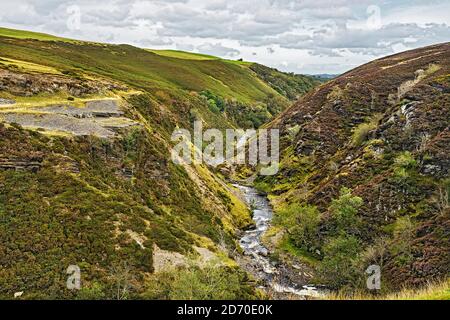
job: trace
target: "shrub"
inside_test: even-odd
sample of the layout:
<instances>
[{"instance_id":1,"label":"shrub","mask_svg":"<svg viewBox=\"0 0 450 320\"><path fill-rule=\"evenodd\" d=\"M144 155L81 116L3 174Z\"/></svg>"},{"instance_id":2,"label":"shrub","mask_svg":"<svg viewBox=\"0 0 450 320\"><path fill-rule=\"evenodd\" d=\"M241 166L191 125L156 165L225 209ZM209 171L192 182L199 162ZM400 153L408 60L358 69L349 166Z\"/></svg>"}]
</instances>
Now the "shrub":
<instances>
[{"instance_id":1,"label":"shrub","mask_svg":"<svg viewBox=\"0 0 450 320\"><path fill-rule=\"evenodd\" d=\"M267 194L268 193L271 191L271 187L270 184L262 181L258 182L255 182L254 187L259 191Z\"/></svg>"},{"instance_id":2,"label":"shrub","mask_svg":"<svg viewBox=\"0 0 450 320\"><path fill-rule=\"evenodd\" d=\"M417 166L417 162L414 158L410 152L404 152L398 156L395 160L394 169L394 182L398 184L402 188L404 192L407 191L414 191L414 185L411 173L413 173L413 171Z\"/></svg>"},{"instance_id":3,"label":"shrub","mask_svg":"<svg viewBox=\"0 0 450 320\"><path fill-rule=\"evenodd\" d=\"M396 262L400 264L405 264L409 262L413 258L412 253L412 245L415 234L415 226L413 222L408 215L397 219L394 226L394 234L393 243L391 249L393 254L396 255Z\"/></svg>"},{"instance_id":4,"label":"shrub","mask_svg":"<svg viewBox=\"0 0 450 320\"><path fill-rule=\"evenodd\" d=\"M318 210L315 206L302 205L295 203L279 211L274 219L274 223L278 224L286 229L294 245L308 251L313 252L319 248L319 237L318 230L321 218L320 212Z\"/></svg>"},{"instance_id":5,"label":"shrub","mask_svg":"<svg viewBox=\"0 0 450 320\"><path fill-rule=\"evenodd\" d=\"M358 125L355 129L353 133L352 141L352 145L356 147L360 146L363 142L367 139L369 132L377 128L380 118L381 120L381 115L377 114L375 114L370 120L369 122Z\"/></svg>"},{"instance_id":6,"label":"shrub","mask_svg":"<svg viewBox=\"0 0 450 320\"><path fill-rule=\"evenodd\" d=\"M353 196L350 189L344 187L341 189L339 198L332 201L330 208L333 215L333 219L335 220L337 233L356 233L359 228L361 224L361 219L357 215L358 209L362 206L363 202L361 198L357 196Z\"/></svg>"},{"instance_id":7,"label":"shrub","mask_svg":"<svg viewBox=\"0 0 450 320\"><path fill-rule=\"evenodd\" d=\"M209 266L202 268L192 265L188 268L185 268L163 272L153 275L150 279L143 297L145 299L196 300L224 300L255 299L255 293L250 284L246 274L237 269L225 267Z\"/></svg>"},{"instance_id":8,"label":"shrub","mask_svg":"<svg viewBox=\"0 0 450 320\"><path fill-rule=\"evenodd\" d=\"M84 287L78 292L77 297L78 300L101 300L105 299L106 295L105 297L104 289L102 285L96 282L95 282L88 287Z\"/></svg>"},{"instance_id":9,"label":"shrub","mask_svg":"<svg viewBox=\"0 0 450 320\"><path fill-rule=\"evenodd\" d=\"M409 169L413 169L417 166L417 162L414 158L411 153L407 151L400 154L395 160L395 164L397 168Z\"/></svg>"},{"instance_id":10,"label":"shrub","mask_svg":"<svg viewBox=\"0 0 450 320\"><path fill-rule=\"evenodd\" d=\"M353 236L341 234L337 237L329 240L323 249L324 253L324 258L318 269L319 276L321 281L333 288L340 288L344 286L356 287L360 276L360 271L356 266L358 263L358 258L361 247L358 239Z\"/></svg>"},{"instance_id":11,"label":"shrub","mask_svg":"<svg viewBox=\"0 0 450 320\"><path fill-rule=\"evenodd\" d=\"M364 123L362 124L360 124L354 131L353 135L352 142L354 146L359 146L365 141L367 137L369 132L374 129L370 124Z\"/></svg>"}]
</instances>

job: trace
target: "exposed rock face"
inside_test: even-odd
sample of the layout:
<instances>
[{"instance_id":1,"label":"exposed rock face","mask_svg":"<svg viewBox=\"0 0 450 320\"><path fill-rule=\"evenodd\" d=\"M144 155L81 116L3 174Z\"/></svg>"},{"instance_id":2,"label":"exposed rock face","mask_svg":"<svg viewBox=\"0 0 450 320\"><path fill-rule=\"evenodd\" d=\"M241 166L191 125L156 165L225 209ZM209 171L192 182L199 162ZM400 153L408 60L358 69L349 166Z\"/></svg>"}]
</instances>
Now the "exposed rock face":
<instances>
[{"instance_id":1,"label":"exposed rock face","mask_svg":"<svg viewBox=\"0 0 450 320\"><path fill-rule=\"evenodd\" d=\"M14 170L19 171L26 170L36 172L41 168L42 164L42 158L40 157L20 158L12 156L8 157L5 155L0 154L0 170Z\"/></svg>"},{"instance_id":2,"label":"exposed rock face","mask_svg":"<svg viewBox=\"0 0 450 320\"><path fill-rule=\"evenodd\" d=\"M400 267L390 260L385 268L387 275L395 285L424 282L431 277L442 276L447 273L450 262L448 242L444 240L450 233L450 224L448 215L438 214L436 200L442 181L450 177L450 135L449 131L450 107L450 44L446 43L403 53L381 59L355 69L316 89L304 97L275 120L271 126L281 128L282 137L282 170L276 178L284 187L277 190L283 199L291 201L306 201L326 211L332 199L337 197L341 187L349 187L365 201L359 213L364 219L362 238L368 245L376 238L385 234L384 228L393 224L398 217L412 215L416 225L413 248L415 258L407 265ZM413 160L414 169L404 169L405 175L399 178L398 159L406 151ZM289 129L295 126L300 128L294 136ZM326 232L328 225L325 218L322 230ZM306 186L306 192L301 191Z\"/></svg>"},{"instance_id":3,"label":"exposed rock face","mask_svg":"<svg viewBox=\"0 0 450 320\"><path fill-rule=\"evenodd\" d=\"M85 107L76 107L69 105L54 105L42 107L28 108L26 113L19 109L16 113L13 108L2 113L0 109L0 119L8 123L16 123L26 128L33 129L62 132L77 136L94 135L99 137L108 138L114 137L118 129L136 125L136 122L128 118L122 116L124 113L120 108L117 100L96 100L87 102Z\"/></svg>"},{"instance_id":4,"label":"exposed rock face","mask_svg":"<svg viewBox=\"0 0 450 320\"><path fill-rule=\"evenodd\" d=\"M103 81L81 80L75 79L72 77L68 77L61 75L37 74L31 74L15 72L8 70L0 69L0 92L4 91L17 96L31 96L42 93L51 93L66 92L73 96L78 97L88 94L97 94L111 90L126 90L124 86L109 82Z\"/></svg>"},{"instance_id":5,"label":"exposed rock face","mask_svg":"<svg viewBox=\"0 0 450 320\"><path fill-rule=\"evenodd\" d=\"M53 114L43 114L39 115L31 114L25 114L8 113L0 116L5 122L12 123L16 123L26 128L35 129L39 129L49 131L60 131L82 136L93 135L100 137L109 138L115 136L114 132L103 127L92 121L84 121L75 118Z\"/></svg>"},{"instance_id":6,"label":"exposed rock face","mask_svg":"<svg viewBox=\"0 0 450 320\"><path fill-rule=\"evenodd\" d=\"M123 115L124 113L120 108L117 100L111 99L109 100L95 100L86 102L85 106L81 108L68 105L53 105L42 107L30 108L29 110L34 112L45 113L51 113L64 115L71 116L79 118L87 118L100 117L104 118L113 117L118 117Z\"/></svg>"},{"instance_id":7,"label":"exposed rock face","mask_svg":"<svg viewBox=\"0 0 450 320\"><path fill-rule=\"evenodd\" d=\"M15 103L15 101L10 99L6 99L0 98L0 105L10 105Z\"/></svg>"},{"instance_id":8,"label":"exposed rock face","mask_svg":"<svg viewBox=\"0 0 450 320\"><path fill-rule=\"evenodd\" d=\"M159 247L155 244L153 248L153 267L155 273L166 271L169 269L183 266L187 266L187 261L185 256L181 254L176 252L172 252L165 250L159 249Z\"/></svg>"}]
</instances>

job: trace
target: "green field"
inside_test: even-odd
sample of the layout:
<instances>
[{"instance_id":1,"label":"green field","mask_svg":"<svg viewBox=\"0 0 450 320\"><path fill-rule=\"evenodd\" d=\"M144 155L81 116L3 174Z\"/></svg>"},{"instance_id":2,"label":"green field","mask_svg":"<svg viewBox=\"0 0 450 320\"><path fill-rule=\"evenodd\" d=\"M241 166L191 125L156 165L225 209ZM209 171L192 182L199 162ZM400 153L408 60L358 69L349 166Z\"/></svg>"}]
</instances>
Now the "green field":
<instances>
[{"instance_id":1,"label":"green field","mask_svg":"<svg viewBox=\"0 0 450 320\"><path fill-rule=\"evenodd\" d=\"M200 61L209 60L218 60L229 63L245 66L249 66L253 65L253 62L244 61L240 60L234 60L224 59L211 55L199 53L181 51L177 50L163 50L147 49L147 51L163 56L168 57L181 59L186 60L202 60Z\"/></svg>"},{"instance_id":2,"label":"green field","mask_svg":"<svg viewBox=\"0 0 450 320\"><path fill-rule=\"evenodd\" d=\"M205 54L189 52L182 51L176 50L164 50L146 49L150 52L157 54L161 56L176 58L188 60L219 60L219 58L214 56Z\"/></svg>"},{"instance_id":3,"label":"green field","mask_svg":"<svg viewBox=\"0 0 450 320\"><path fill-rule=\"evenodd\" d=\"M69 39L55 36L43 33L34 32L30 31L19 30L11 29L0 27L0 36L15 38L22 39L34 39L44 41L57 41L72 42L76 42L76 40Z\"/></svg>"}]
</instances>

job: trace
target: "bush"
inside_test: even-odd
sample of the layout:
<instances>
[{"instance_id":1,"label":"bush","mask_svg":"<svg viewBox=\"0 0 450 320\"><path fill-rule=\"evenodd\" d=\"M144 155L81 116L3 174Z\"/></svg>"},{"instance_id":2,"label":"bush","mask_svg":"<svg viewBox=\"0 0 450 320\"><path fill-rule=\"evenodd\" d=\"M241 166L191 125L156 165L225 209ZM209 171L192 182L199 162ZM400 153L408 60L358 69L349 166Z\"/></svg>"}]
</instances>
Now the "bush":
<instances>
[{"instance_id":1,"label":"bush","mask_svg":"<svg viewBox=\"0 0 450 320\"><path fill-rule=\"evenodd\" d=\"M364 123L362 124L360 124L354 131L352 140L352 144L355 146L359 146L365 141L367 137L369 132L375 128L370 124Z\"/></svg>"},{"instance_id":2,"label":"bush","mask_svg":"<svg viewBox=\"0 0 450 320\"><path fill-rule=\"evenodd\" d=\"M315 251L319 246L319 240L318 229L321 218L320 213L316 207L312 206L304 206L297 204L292 204L287 208L279 212L279 221L287 230L294 244L298 247L311 252Z\"/></svg>"},{"instance_id":3,"label":"bush","mask_svg":"<svg viewBox=\"0 0 450 320\"><path fill-rule=\"evenodd\" d=\"M410 152L404 152L398 156L395 160L394 169L394 182L398 184L404 191L414 191L415 188L414 183L414 170L417 166L417 162L414 158Z\"/></svg>"},{"instance_id":4,"label":"bush","mask_svg":"<svg viewBox=\"0 0 450 320\"><path fill-rule=\"evenodd\" d=\"M262 181L258 182L255 182L254 185L255 189L256 189L261 192L268 194L271 190L271 188L270 184Z\"/></svg>"},{"instance_id":5,"label":"bush","mask_svg":"<svg viewBox=\"0 0 450 320\"><path fill-rule=\"evenodd\" d=\"M417 166L417 162L414 158L410 152L405 152L401 154L394 160L397 168L409 169L413 169Z\"/></svg>"},{"instance_id":6,"label":"bush","mask_svg":"<svg viewBox=\"0 0 450 320\"><path fill-rule=\"evenodd\" d=\"M412 246L413 240L415 236L415 225L408 215L397 219L394 226L394 237L392 247L391 249L393 254L396 255L396 262L402 265L410 262L413 257L412 252Z\"/></svg>"},{"instance_id":7,"label":"bush","mask_svg":"<svg viewBox=\"0 0 450 320\"><path fill-rule=\"evenodd\" d=\"M87 287L84 287L78 292L77 297L78 300L101 300L105 299L106 295L105 295L103 286L101 284L94 282L91 286Z\"/></svg>"},{"instance_id":8,"label":"bush","mask_svg":"<svg viewBox=\"0 0 450 320\"><path fill-rule=\"evenodd\" d=\"M158 299L183 300L231 300L252 299L256 298L254 290L251 286L246 274L237 269L225 267L209 266L202 268L193 265L188 268L184 268L165 272L153 275L149 281L145 292L142 298L151 300Z\"/></svg>"},{"instance_id":9,"label":"bush","mask_svg":"<svg viewBox=\"0 0 450 320\"><path fill-rule=\"evenodd\" d=\"M356 233L361 225L361 219L357 215L358 209L362 206L363 202L361 198L357 196L353 196L350 189L344 187L341 189L339 198L332 201L330 208L333 215L333 219L335 220L337 233Z\"/></svg>"},{"instance_id":10,"label":"bush","mask_svg":"<svg viewBox=\"0 0 450 320\"><path fill-rule=\"evenodd\" d=\"M340 288L344 286L351 287L356 287L360 278L360 271L357 267L358 263L358 258L361 247L358 239L353 236L347 235L339 235L339 236L328 241L323 249L325 256L319 267L318 273L321 281L333 288Z\"/></svg>"},{"instance_id":11,"label":"bush","mask_svg":"<svg viewBox=\"0 0 450 320\"><path fill-rule=\"evenodd\" d=\"M353 146L357 147L361 145L367 138L369 134L369 132L377 128L380 118L381 120L381 115L377 114L375 114L370 120L369 122L358 125L355 129L353 133L352 142Z\"/></svg>"}]
</instances>

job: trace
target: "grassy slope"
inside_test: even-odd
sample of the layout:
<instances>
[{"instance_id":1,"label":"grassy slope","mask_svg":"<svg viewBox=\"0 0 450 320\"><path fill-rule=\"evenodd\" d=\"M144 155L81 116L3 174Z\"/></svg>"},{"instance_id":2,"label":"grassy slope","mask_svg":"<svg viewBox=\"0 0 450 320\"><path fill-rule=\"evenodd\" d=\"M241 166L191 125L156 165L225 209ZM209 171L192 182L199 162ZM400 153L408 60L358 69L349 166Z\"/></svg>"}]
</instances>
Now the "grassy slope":
<instances>
[{"instance_id":1,"label":"grassy slope","mask_svg":"<svg viewBox=\"0 0 450 320\"><path fill-rule=\"evenodd\" d=\"M189 60L216 60L220 59L216 57L211 55L204 54L198 53L188 52L177 50L163 50L147 49L147 51L163 56L182 59Z\"/></svg>"},{"instance_id":2,"label":"grassy slope","mask_svg":"<svg viewBox=\"0 0 450 320\"><path fill-rule=\"evenodd\" d=\"M423 288L417 291L409 289L409 290L405 289L398 294L387 295L387 299L398 300L450 300L450 281L446 281L448 282L444 282L436 284L429 284Z\"/></svg>"},{"instance_id":3,"label":"grassy slope","mask_svg":"<svg viewBox=\"0 0 450 320\"><path fill-rule=\"evenodd\" d=\"M0 36L15 38L22 39L34 39L44 41L58 41L71 42L75 42L75 40L68 39L55 36L43 33L32 32L32 31L17 30L6 28L0 27Z\"/></svg>"},{"instance_id":4,"label":"grassy slope","mask_svg":"<svg viewBox=\"0 0 450 320\"><path fill-rule=\"evenodd\" d=\"M0 68L25 76L38 75L32 82L50 78L56 81L81 81L81 85L88 85L86 80L97 80L128 85L130 92L108 91L92 96L76 95L76 106L87 98L118 97L126 104L127 116L139 122L142 127L138 130L125 130L113 141L93 137L47 136L38 133L0 124L0 158L24 161L42 161L42 168L37 172L0 171L0 264L4 267L0 272L0 297L11 297L14 292L25 291L24 297L73 298L75 294L64 289L65 269L69 264L82 262L83 278L87 287L95 287L97 283L106 297L110 297L114 280L111 268L117 269L122 260L126 262L134 277L133 296L141 292L142 277L152 270L152 248L155 243L162 249L187 253L193 244L213 243L207 246L213 251L218 249L214 244L224 239L230 248L234 246L232 235L234 229L249 224L249 212L236 196L206 168L182 168L169 162L170 135L176 126L190 128L193 110L199 112L206 125L221 128L229 128L235 124L221 114L211 112L206 102L196 93L207 90L228 99L234 99L245 104L259 104L270 96L288 101L265 83L244 63L219 59L194 60L191 54L153 52L126 45L111 45L70 40L36 33L0 29ZM26 85L17 89L23 93L14 95L6 90L0 91L0 97L16 100L23 107L67 101L68 92L33 92ZM133 169L133 177L130 181L119 175L123 168ZM64 169L66 160L80 168L78 173ZM145 249L141 248L130 235L136 234L143 238Z\"/></svg>"},{"instance_id":5,"label":"grassy slope","mask_svg":"<svg viewBox=\"0 0 450 320\"><path fill-rule=\"evenodd\" d=\"M309 76L292 74L285 73L281 72L276 69L267 67L263 65L257 64L255 63L250 66L250 69L254 71L258 76L261 79L266 83L267 83L275 90L280 94L286 97L290 100L294 101L309 91L321 82Z\"/></svg>"},{"instance_id":6,"label":"grassy slope","mask_svg":"<svg viewBox=\"0 0 450 320\"><path fill-rule=\"evenodd\" d=\"M222 128L234 126L220 114L213 114L202 99L191 91L212 90L230 98L252 103L276 93L244 67L219 60L194 61L156 55L138 48L81 42L67 42L32 34L13 31L6 34L16 37L0 37L1 68L24 75L40 75L39 80L54 76L55 81L84 79L110 81L128 85L133 94L123 94L119 92L104 92L105 96L120 95L126 104L127 116L141 123L140 130L124 130L114 141L92 137L48 136L0 123L0 158L42 162L42 168L36 172L0 171L0 265L0 297L11 298L14 292L25 291L24 298L73 298L75 293L65 290L65 268L72 263L81 264L85 286L94 288L98 284L103 294L110 298L113 291L112 269L118 269L124 260L133 275L131 297L141 293L144 275L152 270L152 248L155 243L162 249L186 253L192 251L191 246L209 243L208 248L214 251L219 240L225 240L228 246L234 247L232 233L236 227L241 227L249 222L249 212L223 183L214 182L215 178L207 168L183 168L172 164L169 158L170 135L176 126L190 127L190 110L198 109L207 125ZM1 91L0 96L15 99L25 106L37 104L43 101L58 103L69 97L67 92L42 93L23 96L29 89L24 85L22 95L13 95L6 90ZM133 168L133 179L125 179L119 174L123 168ZM64 169L66 160L80 168L78 173ZM143 238L145 249L141 248L130 235L136 234ZM86 96L76 96L77 104ZM28 39L34 36L45 40Z\"/></svg>"},{"instance_id":7,"label":"grassy slope","mask_svg":"<svg viewBox=\"0 0 450 320\"><path fill-rule=\"evenodd\" d=\"M398 292L386 295L370 295L362 293L362 294L349 295L343 294L334 294L326 295L323 299L332 300L450 300L450 280L449 280L438 283L430 283L425 285L424 287L417 290L405 289Z\"/></svg>"},{"instance_id":8,"label":"grassy slope","mask_svg":"<svg viewBox=\"0 0 450 320\"><path fill-rule=\"evenodd\" d=\"M147 49L147 51L163 56L170 57L187 60L220 60L229 63L245 66L250 66L254 63L245 61L237 60L232 60L224 59L211 55L198 53L181 51L177 50L161 50Z\"/></svg>"},{"instance_id":9,"label":"grassy slope","mask_svg":"<svg viewBox=\"0 0 450 320\"><path fill-rule=\"evenodd\" d=\"M235 63L220 59L196 60L186 59L186 57L199 56L187 53L169 54L155 54L146 50L126 45L105 45L83 42L71 42L64 39L27 32L6 29L2 29L0 34L3 38L1 42L2 56L50 66L63 70L72 69L81 70L85 72L92 72L117 79L142 88L157 89L155 88L192 90L197 91L210 90L226 98L236 98L243 102L261 101L269 94L274 94L274 90L254 76L248 68L244 68ZM54 53L49 57L48 51L50 45ZM33 41L32 39L51 41L51 43ZM5 37L12 37L20 40L10 41Z\"/></svg>"}]
</instances>

